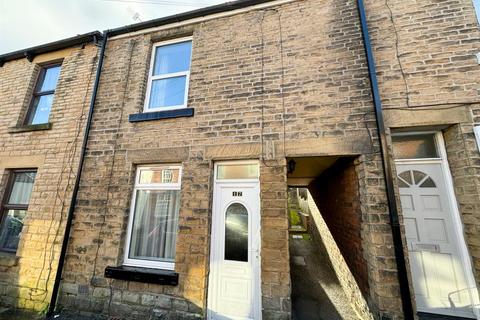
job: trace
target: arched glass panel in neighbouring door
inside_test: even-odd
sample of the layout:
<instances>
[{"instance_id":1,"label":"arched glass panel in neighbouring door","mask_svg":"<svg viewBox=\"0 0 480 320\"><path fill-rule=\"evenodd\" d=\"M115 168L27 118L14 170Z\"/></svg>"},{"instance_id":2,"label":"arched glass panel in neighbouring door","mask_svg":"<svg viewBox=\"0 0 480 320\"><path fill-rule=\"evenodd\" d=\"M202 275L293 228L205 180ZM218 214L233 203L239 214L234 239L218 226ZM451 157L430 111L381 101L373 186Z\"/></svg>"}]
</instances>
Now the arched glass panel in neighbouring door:
<instances>
[{"instance_id":1,"label":"arched glass panel in neighbouring door","mask_svg":"<svg viewBox=\"0 0 480 320\"><path fill-rule=\"evenodd\" d=\"M248 262L248 212L244 205L237 203L233 203L226 209L225 216L225 260L235 261Z\"/></svg>"},{"instance_id":2,"label":"arched glass panel in neighbouring door","mask_svg":"<svg viewBox=\"0 0 480 320\"><path fill-rule=\"evenodd\" d=\"M425 173L417 170L408 170L398 174L397 179L399 188L409 188L415 186L422 188L436 188L436 185L433 179Z\"/></svg>"}]
</instances>

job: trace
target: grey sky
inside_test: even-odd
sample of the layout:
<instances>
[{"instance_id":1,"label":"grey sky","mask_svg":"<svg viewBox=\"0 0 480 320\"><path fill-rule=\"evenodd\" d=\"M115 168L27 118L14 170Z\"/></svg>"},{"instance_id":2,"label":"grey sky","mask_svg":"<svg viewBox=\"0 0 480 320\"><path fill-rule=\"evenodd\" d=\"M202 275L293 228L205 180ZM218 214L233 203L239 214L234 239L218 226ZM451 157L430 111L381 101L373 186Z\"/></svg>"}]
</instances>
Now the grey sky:
<instances>
[{"instance_id":1,"label":"grey sky","mask_svg":"<svg viewBox=\"0 0 480 320\"><path fill-rule=\"evenodd\" d=\"M138 22L133 18L136 12L142 21L153 19L210 5L226 2L225 0L0 0L0 54L54 41L95 30L104 30ZM474 0L478 16L480 19L480 0Z\"/></svg>"},{"instance_id":2,"label":"grey sky","mask_svg":"<svg viewBox=\"0 0 480 320\"><path fill-rule=\"evenodd\" d=\"M100 31L138 22L133 18L136 12L142 21L153 19L220 3L227 2L223 0L0 0L0 54L54 41L84 33L96 30Z\"/></svg>"}]
</instances>

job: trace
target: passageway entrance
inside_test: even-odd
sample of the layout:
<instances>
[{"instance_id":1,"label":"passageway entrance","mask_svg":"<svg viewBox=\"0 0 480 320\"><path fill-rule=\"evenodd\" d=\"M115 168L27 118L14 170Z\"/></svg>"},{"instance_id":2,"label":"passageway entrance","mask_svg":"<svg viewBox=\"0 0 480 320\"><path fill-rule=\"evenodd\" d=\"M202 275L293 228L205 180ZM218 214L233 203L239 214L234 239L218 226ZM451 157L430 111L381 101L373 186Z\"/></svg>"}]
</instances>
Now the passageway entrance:
<instances>
[{"instance_id":1,"label":"passageway entrance","mask_svg":"<svg viewBox=\"0 0 480 320\"><path fill-rule=\"evenodd\" d=\"M308 190L304 188L289 188L290 248L290 257L292 288L293 318L298 320L309 319L315 320L332 319L355 319L351 309L334 271L324 245L322 241L315 241L312 231L308 226L310 218L309 212L300 206L296 199L307 200L301 196L306 196Z\"/></svg>"},{"instance_id":2,"label":"passageway entrance","mask_svg":"<svg viewBox=\"0 0 480 320\"><path fill-rule=\"evenodd\" d=\"M292 309L293 319L301 320L344 319L358 319L358 303L351 299L356 298L364 303L362 292L368 292L367 266L363 256L361 240L361 216L357 175L353 158L335 157L288 158L288 182L290 257L292 288Z\"/></svg>"}]
</instances>

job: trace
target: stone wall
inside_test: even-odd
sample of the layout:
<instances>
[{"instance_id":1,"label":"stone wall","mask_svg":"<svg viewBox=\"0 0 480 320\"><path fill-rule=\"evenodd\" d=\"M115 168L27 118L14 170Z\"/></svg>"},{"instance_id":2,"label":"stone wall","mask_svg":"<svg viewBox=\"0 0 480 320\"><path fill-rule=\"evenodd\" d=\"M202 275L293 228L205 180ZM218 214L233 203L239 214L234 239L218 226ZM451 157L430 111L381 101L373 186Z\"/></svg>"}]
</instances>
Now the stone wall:
<instances>
[{"instance_id":1,"label":"stone wall","mask_svg":"<svg viewBox=\"0 0 480 320\"><path fill-rule=\"evenodd\" d=\"M286 168L286 159L278 161L269 161L261 162L260 189L261 187L261 236L262 240L261 247L261 258L262 302L264 319L290 319L291 304L290 293L290 275L288 235Z\"/></svg>"},{"instance_id":2,"label":"stone wall","mask_svg":"<svg viewBox=\"0 0 480 320\"><path fill-rule=\"evenodd\" d=\"M184 26L111 38L108 43L81 185L73 230L65 267L61 298L61 307L105 314L119 314L127 311L140 318L153 312L185 317L205 316L209 263L211 202L213 165L217 160L248 159L264 159L261 163L262 293L264 319L287 319L290 315L290 283L289 279L285 157L375 153L364 159L366 170L362 177L372 183L363 192L366 210L371 210L372 214L388 216L382 183L383 178L376 146L376 134L362 40L355 3L351 1L300 0L266 9L258 9ZM133 186L133 177L136 165L149 163L181 163L184 168L180 222L175 269L179 274L179 285L174 287L107 279L103 277L104 267L122 265L127 220ZM188 106L194 108L195 116L134 123L128 122L128 115L142 112L152 46L155 42L193 34L193 45ZM370 285L371 302L377 312L398 313L399 298L390 274L382 271L383 265L373 258L370 267L376 283ZM383 234L386 240L382 259L393 258L389 227L375 231ZM153 295L163 302L159 307L148 301ZM375 257L377 252L371 251L367 256Z\"/></svg>"},{"instance_id":3,"label":"stone wall","mask_svg":"<svg viewBox=\"0 0 480 320\"><path fill-rule=\"evenodd\" d=\"M10 170L24 168L37 168L37 173L18 249L16 254L0 253L0 305L10 307L40 311L45 309L50 301L50 293L56 273L61 242L63 236L65 220L71 198L71 193L77 170L86 117L95 75L97 52L97 47L89 43L83 47L71 48L37 56L31 63L26 59L20 59L7 62L0 68L0 154L0 198L3 193ZM45 130L18 132L22 124L31 100L33 88L37 79L41 64L59 60L63 60L50 116L51 129Z\"/></svg>"},{"instance_id":4,"label":"stone wall","mask_svg":"<svg viewBox=\"0 0 480 320\"><path fill-rule=\"evenodd\" d=\"M154 314L184 318L205 316L206 309L210 238L210 224L213 165L215 161L229 159L267 159L261 162L262 254L262 300L265 319L284 319L290 316L290 294L286 200L285 157L323 156L356 156L355 165L363 224L361 230L363 256L368 265L368 302L375 317L402 317L395 260L378 143L361 33L355 0L298 0L266 9L258 9L182 26L127 35L109 40L99 90L62 285L60 305L77 311L119 315L127 313L139 318ZM468 246L477 277L480 271L478 197L480 192L479 153L474 141L472 127L480 122L477 78L479 66L475 58L480 36L471 0L380 1L366 0L366 6L387 125L389 129L443 129L447 150ZM0 104L8 107L0 109L0 171L2 187L9 169L35 167L38 173L17 258L0 258L0 296L3 304L39 310L46 306L56 264L64 221L76 167L92 80L97 49L91 46L66 50L56 55L37 57L33 64L24 59L6 63L0 70ZM175 270L180 274L180 284L174 287L106 279L103 275L106 266L121 265L135 169L138 164L181 163L183 167L182 198ZM152 43L189 35L194 37L188 105L195 110L195 117L130 123L127 116L143 110ZM20 124L29 101L39 63L65 57L51 116L52 130L16 133L9 129Z\"/></svg>"},{"instance_id":5,"label":"stone wall","mask_svg":"<svg viewBox=\"0 0 480 320\"><path fill-rule=\"evenodd\" d=\"M478 286L480 282L480 256L479 251L480 231L480 172L478 171L479 151L474 139L473 126L479 124L480 106L479 108L478 74L480 66L476 57L480 32L472 1L467 0L445 1L428 0L419 2L414 0L400 1L389 0L385 1L366 0L367 14L376 62L378 79L387 125L391 130L408 130L412 131L439 130L443 132L449 164L454 184L455 193L463 225L464 236L471 256L474 272Z\"/></svg>"}]
</instances>

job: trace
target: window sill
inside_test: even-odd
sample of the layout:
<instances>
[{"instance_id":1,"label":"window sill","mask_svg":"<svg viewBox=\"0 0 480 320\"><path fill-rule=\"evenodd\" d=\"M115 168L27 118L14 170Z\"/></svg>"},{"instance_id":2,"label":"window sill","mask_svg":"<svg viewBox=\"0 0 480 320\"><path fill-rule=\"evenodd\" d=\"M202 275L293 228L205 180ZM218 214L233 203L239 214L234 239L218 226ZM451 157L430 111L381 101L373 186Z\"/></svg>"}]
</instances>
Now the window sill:
<instances>
[{"instance_id":1,"label":"window sill","mask_svg":"<svg viewBox=\"0 0 480 320\"><path fill-rule=\"evenodd\" d=\"M178 282L179 274L173 271L145 268L135 267L121 266L115 267L107 266L105 270L105 277L129 281L141 282L146 283L152 283L166 285L177 286Z\"/></svg>"},{"instance_id":2,"label":"window sill","mask_svg":"<svg viewBox=\"0 0 480 320\"><path fill-rule=\"evenodd\" d=\"M19 259L14 253L10 254L6 252L0 252L0 266L5 267L12 267L17 265L18 263L18 259Z\"/></svg>"},{"instance_id":3,"label":"window sill","mask_svg":"<svg viewBox=\"0 0 480 320\"><path fill-rule=\"evenodd\" d=\"M129 114L129 122L137 122L155 120L174 118L185 117L192 117L194 114L194 108L182 108L180 109L170 110L151 112L146 112L134 114Z\"/></svg>"},{"instance_id":4,"label":"window sill","mask_svg":"<svg viewBox=\"0 0 480 320\"><path fill-rule=\"evenodd\" d=\"M43 124L25 125L23 125L7 128L9 133L13 133L26 132L33 131L50 130L52 127L52 123L47 123Z\"/></svg>"}]
</instances>

